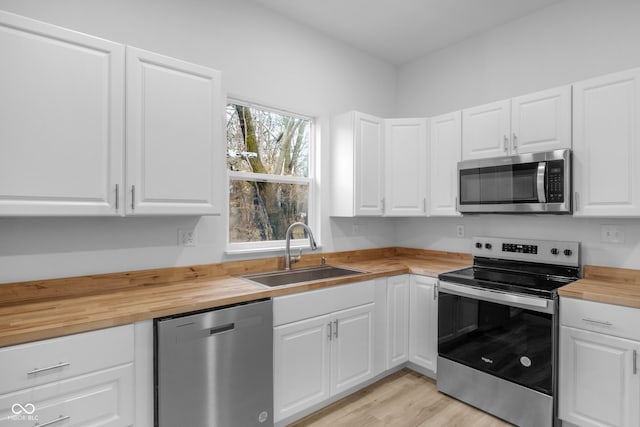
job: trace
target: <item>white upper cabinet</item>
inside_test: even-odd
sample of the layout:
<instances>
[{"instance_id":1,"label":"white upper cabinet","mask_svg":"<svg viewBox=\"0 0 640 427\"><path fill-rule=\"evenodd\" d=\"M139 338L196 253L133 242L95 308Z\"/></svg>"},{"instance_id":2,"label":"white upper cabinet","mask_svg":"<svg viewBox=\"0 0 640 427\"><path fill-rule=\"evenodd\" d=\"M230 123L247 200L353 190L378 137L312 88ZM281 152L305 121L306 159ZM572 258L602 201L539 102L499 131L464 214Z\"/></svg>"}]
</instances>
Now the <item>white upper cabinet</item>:
<instances>
[{"instance_id":1,"label":"white upper cabinet","mask_svg":"<svg viewBox=\"0 0 640 427\"><path fill-rule=\"evenodd\" d=\"M219 197L216 193L222 181L213 175L225 167L220 161L223 148L216 142L222 139L222 103L220 73L215 70L127 46L127 214L215 214L220 212Z\"/></svg>"},{"instance_id":2,"label":"white upper cabinet","mask_svg":"<svg viewBox=\"0 0 640 427\"><path fill-rule=\"evenodd\" d=\"M0 11L0 54L2 61L0 68L0 209L0 215L11 216L42 215L112 215L121 209L117 197L122 188L124 93L124 46L79 33Z\"/></svg>"},{"instance_id":3,"label":"white upper cabinet","mask_svg":"<svg viewBox=\"0 0 640 427\"><path fill-rule=\"evenodd\" d=\"M510 119L510 101L506 100L465 109L462 113L463 127L462 156L464 160L471 159L493 157L507 155L509 151Z\"/></svg>"},{"instance_id":4,"label":"white upper cabinet","mask_svg":"<svg viewBox=\"0 0 640 427\"><path fill-rule=\"evenodd\" d=\"M574 128L573 157L575 198L574 203L574 216L604 216L611 217L626 216L631 217L640 215L640 68L575 83L573 89L574 107L573 116Z\"/></svg>"},{"instance_id":5,"label":"white upper cabinet","mask_svg":"<svg viewBox=\"0 0 640 427\"><path fill-rule=\"evenodd\" d=\"M511 154L519 154L549 151L560 149L571 148L571 86L564 86L514 98L510 101L512 106L511 139Z\"/></svg>"},{"instance_id":6,"label":"white upper cabinet","mask_svg":"<svg viewBox=\"0 0 640 427\"><path fill-rule=\"evenodd\" d=\"M556 150L557 149L571 148L571 86L565 86L483 105L463 110L463 131L462 156L464 160Z\"/></svg>"},{"instance_id":7,"label":"white upper cabinet","mask_svg":"<svg viewBox=\"0 0 640 427\"><path fill-rule=\"evenodd\" d=\"M3 59L0 73L0 216L165 214L206 215L220 212L222 174L224 170L220 73L214 70L133 48L122 45L0 11L0 53Z\"/></svg>"},{"instance_id":8,"label":"white upper cabinet","mask_svg":"<svg viewBox=\"0 0 640 427\"><path fill-rule=\"evenodd\" d=\"M429 177L428 182L429 186L428 211L429 216L459 216L456 206L457 182L457 164L461 159L462 132L461 117L461 111L442 115L430 119L430 131L428 160L427 164Z\"/></svg>"},{"instance_id":9,"label":"white upper cabinet","mask_svg":"<svg viewBox=\"0 0 640 427\"><path fill-rule=\"evenodd\" d=\"M383 164L384 142L384 120L361 112L352 111L333 118L332 123L331 151L332 179L331 193L332 197L332 216L350 217L355 216L379 216L383 214L384 183Z\"/></svg>"},{"instance_id":10,"label":"white upper cabinet","mask_svg":"<svg viewBox=\"0 0 640 427\"><path fill-rule=\"evenodd\" d=\"M386 119L385 124L385 191L384 216L427 216L427 162L428 124L427 119Z\"/></svg>"}]
</instances>

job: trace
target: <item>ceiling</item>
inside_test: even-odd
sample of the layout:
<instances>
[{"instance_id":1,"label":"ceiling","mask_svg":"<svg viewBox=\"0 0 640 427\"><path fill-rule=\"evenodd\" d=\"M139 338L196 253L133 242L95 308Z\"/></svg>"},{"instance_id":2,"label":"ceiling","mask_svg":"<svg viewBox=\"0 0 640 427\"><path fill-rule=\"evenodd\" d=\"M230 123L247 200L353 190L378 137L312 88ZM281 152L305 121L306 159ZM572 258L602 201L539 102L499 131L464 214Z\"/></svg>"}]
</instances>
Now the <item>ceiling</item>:
<instances>
[{"instance_id":1,"label":"ceiling","mask_svg":"<svg viewBox=\"0 0 640 427\"><path fill-rule=\"evenodd\" d=\"M524 16L562 0L253 0L272 10L293 20L391 63L399 65L424 56L434 51L488 30L493 27Z\"/></svg>"}]
</instances>

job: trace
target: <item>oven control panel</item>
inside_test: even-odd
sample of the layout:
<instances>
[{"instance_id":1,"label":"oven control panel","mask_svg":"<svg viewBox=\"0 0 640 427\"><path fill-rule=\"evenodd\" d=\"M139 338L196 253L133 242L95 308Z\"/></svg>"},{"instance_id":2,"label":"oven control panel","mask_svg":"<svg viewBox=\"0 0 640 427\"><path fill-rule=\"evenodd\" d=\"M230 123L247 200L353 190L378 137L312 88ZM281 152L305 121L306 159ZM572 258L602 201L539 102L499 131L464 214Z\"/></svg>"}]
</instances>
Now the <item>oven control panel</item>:
<instances>
[{"instance_id":1,"label":"oven control panel","mask_svg":"<svg viewBox=\"0 0 640 427\"><path fill-rule=\"evenodd\" d=\"M572 266L580 266L579 261L580 243L568 241L541 240L510 238L490 237L474 237L472 241L472 253L474 256L506 259Z\"/></svg>"}]
</instances>

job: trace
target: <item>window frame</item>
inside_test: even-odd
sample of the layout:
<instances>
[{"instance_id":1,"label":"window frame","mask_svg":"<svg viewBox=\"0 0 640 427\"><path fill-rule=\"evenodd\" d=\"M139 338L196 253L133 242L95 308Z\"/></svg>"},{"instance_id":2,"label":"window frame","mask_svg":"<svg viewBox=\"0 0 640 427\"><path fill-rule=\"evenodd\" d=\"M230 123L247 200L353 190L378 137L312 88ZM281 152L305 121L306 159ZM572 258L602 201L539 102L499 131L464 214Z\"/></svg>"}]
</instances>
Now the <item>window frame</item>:
<instances>
[{"instance_id":1,"label":"window frame","mask_svg":"<svg viewBox=\"0 0 640 427\"><path fill-rule=\"evenodd\" d=\"M307 224L312 230L319 248L321 244L319 203L316 198L316 187L318 180L316 175L317 165L316 158L320 155L316 150L316 119L311 116L292 112L288 110L248 101L233 97L228 97L225 105L234 104L289 116L309 121L308 177L266 174L250 172L230 171L225 160L226 177L225 206L225 226L226 246L225 253L229 255L262 252L268 252L281 251L285 249L286 240L276 240L252 242L231 242L229 226L230 218L230 190L232 180L261 181L308 185L308 198L307 202L308 210ZM291 239L291 248L300 249L309 248L309 240L305 239ZM225 133L225 159L228 151L227 141ZM224 127L226 130L226 113Z\"/></svg>"}]
</instances>

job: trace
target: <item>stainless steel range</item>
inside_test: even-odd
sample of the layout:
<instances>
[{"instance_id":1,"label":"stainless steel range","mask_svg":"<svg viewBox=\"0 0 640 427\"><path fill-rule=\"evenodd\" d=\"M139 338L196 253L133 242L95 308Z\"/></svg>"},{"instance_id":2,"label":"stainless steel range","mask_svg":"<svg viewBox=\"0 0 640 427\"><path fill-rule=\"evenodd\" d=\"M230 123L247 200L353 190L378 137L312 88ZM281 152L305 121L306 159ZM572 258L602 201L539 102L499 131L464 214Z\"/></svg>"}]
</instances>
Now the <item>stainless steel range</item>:
<instances>
[{"instance_id":1,"label":"stainless steel range","mask_svg":"<svg viewBox=\"0 0 640 427\"><path fill-rule=\"evenodd\" d=\"M438 358L437 380L438 390L519 426L549 426L558 425L556 408L558 328L558 304L557 289L577 279L580 271L579 242L549 241L506 238L476 237L473 241L473 266L439 275L438 296Z\"/></svg>"}]
</instances>

